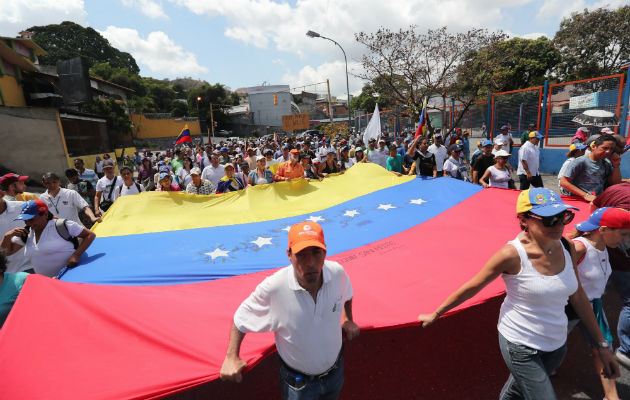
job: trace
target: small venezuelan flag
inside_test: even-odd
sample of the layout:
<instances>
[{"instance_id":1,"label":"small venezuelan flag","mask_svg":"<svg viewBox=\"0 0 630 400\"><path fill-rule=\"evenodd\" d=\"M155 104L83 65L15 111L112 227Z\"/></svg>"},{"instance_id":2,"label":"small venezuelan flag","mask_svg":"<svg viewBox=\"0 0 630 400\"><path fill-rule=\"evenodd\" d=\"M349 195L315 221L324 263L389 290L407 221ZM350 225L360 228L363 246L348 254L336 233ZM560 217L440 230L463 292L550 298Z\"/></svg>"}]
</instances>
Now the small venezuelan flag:
<instances>
[{"instance_id":1,"label":"small venezuelan flag","mask_svg":"<svg viewBox=\"0 0 630 400\"><path fill-rule=\"evenodd\" d=\"M176 140L174 144L176 144L188 142L192 142L192 138L191 137L189 128L187 124L185 126L180 133Z\"/></svg>"}]
</instances>

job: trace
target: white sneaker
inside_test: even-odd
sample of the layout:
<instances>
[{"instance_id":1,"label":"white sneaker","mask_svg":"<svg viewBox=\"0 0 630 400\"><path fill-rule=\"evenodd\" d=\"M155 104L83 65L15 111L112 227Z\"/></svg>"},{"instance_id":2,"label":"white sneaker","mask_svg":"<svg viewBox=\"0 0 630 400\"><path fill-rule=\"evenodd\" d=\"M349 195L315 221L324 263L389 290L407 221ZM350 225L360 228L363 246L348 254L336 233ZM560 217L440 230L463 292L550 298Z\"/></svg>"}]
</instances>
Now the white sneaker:
<instances>
[{"instance_id":1,"label":"white sneaker","mask_svg":"<svg viewBox=\"0 0 630 400\"><path fill-rule=\"evenodd\" d=\"M625 368L630 369L630 357L617 349L615 353L616 358L620 364L622 364Z\"/></svg>"}]
</instances>

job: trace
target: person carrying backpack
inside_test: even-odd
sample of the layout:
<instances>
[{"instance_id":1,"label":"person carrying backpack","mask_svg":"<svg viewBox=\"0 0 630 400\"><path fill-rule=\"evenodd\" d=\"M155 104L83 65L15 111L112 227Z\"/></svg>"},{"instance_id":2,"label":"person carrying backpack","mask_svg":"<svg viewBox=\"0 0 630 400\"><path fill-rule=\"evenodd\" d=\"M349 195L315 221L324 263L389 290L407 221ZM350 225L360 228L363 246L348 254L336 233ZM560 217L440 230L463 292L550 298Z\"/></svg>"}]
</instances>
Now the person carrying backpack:
<instances>
[{"instance_id":1,"label":"person carrying backpack","mask_svg":"<svg viewBox=\"0 0 630 400\"><path fill-rule=\"evenodd\" d=\"M50 277L56 277L65 266L72 268L78 265L80 257L92 243L95 237L94 233L71 220L55 218L49 211L45 202L38 200L31 200L23 204L21 212L15 219L25 221L26 228L14 228L5 234L0 245L7 255L11 255L19 251L23 251L26 258L35 272ZM80 243L78 238L82 239Z\"/></svg>"}]
</instances>

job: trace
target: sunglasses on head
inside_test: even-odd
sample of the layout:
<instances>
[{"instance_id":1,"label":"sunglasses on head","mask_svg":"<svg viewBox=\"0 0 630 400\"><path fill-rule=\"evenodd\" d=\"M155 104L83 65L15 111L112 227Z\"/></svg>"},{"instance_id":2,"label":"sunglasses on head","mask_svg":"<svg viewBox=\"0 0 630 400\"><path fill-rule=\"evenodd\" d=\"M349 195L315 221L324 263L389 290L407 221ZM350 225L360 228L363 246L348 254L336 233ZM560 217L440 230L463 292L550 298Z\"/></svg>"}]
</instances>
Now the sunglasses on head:
<instances>
[{"instance_id":1,"label":"sunglasses on head","mask_svg":"<svg viewBox=\"0 0 630 400\"><path fill-rule=\"evenodd\" d=\"M547 217L543 217L536 215L532 213L529 213L529 218L540 220L545 227L551 227L557 225L560 221L564 225L566 225L574 219L575 215L573 212L567 210L555 215Z\"/></svg>"}]
</instances>

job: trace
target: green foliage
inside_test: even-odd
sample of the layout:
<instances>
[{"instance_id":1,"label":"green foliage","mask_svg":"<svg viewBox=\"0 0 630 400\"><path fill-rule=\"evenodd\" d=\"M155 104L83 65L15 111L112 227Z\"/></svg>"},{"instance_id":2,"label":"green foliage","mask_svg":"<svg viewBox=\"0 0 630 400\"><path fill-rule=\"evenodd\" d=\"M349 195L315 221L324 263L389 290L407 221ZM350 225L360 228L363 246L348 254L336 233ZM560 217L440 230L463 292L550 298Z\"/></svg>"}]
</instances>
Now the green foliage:
<instances>
[{"instance_id":1,"label":"green foliage","mask_svg":"<svg viewBox=\"0 0 630 400\"><path fill-rule=\"evenodd\" d=\"M375 108L376 103L378 103L381 110L388 108L393 104L393 100L382 91L379 91L376 84L366 84L362 89L361 93L357 96L353 97L351 101L351 110L362 110L370 114Z\"/></svg>"},{"instance_id":2,"label":"green foliage","mask_svg":"<svg viewBox=\"0 0 630 400\"><path fill-rule=\"evenodd\" d=\"M212 102L213 108L213 118L218 124L218 129L226 129L230 124L227 109L233 105L233 100L229 91L221 84L217 83L213 85L207 84L201 87L189 89L187 98L189 115L197 115L200 119L209 121L210 115L210 105Z\"/></svg>"},{"instance_id":3,"label":"green foliage","mask_svg":"<svg viewBox=\"0 0 630 400\"><path fill-rule=\"evenodd\" d=\"M81 111L106 116L108 127L120 133L127 134L131 132L131 122L125 111L124 104L112 98L105 100L95 100L81 106Z\"/></svg>"},{"instance_id":4,"label":"green foliage","mask_svg":"<svg viewBox=\"0 0 630 400\"><path fill-rule=\"evenodd\" d=\"M136 75L140 70L134 58L128 53L122 52L111 46L107 40L91 27L85 27L69 21L65 21L60 24L54 24L43 26L34 26L26 29L35 34L32 38L37 44L47 51L48 55L39 57L40 64L54 65L58 62L80 56L86 57L89 66L99 63L107 62L114 68L124 68Z\"/></svg>"},{"instance_id":5,"label":"green foliage","mask_svg":"<svg viewBox=\"0 0 630 400\"><path fill-rule=\"evenodd\" d=\"M563 19L553 41L561 56L561 60L556 69L557 76L563 80L577 80L617 73L619 64L630 59L630 5L613 10L602 8L591 11L586 9L581 13L573 13L570 18Z\"/></svg>"},{"instance_id":6,"label":"green foliage","mask_svg":"<svg viewBox=\"0 0 630 400\"><path fill-rule=\"evenodd\" d=\"M484 96L488 93L515 90L542 85L549 75L551 71L560 61L560 55L550 40L544 37L534 40L519 38L498 42L469 53L465 62L460 65L456 83L453 88L461 96Z\"/></svg>"},{"instance_id":7,"label":"green foliage","mask_svg":"<svg viewBox=\"0 0 630 400\"><path fill-rule=\"evenodd\" d=\"M188 109L187 103L180 100L175 100L171 103L171 107L170 111L173 117L182 117L186 116Z\"/></svg>"}]
</instances>

